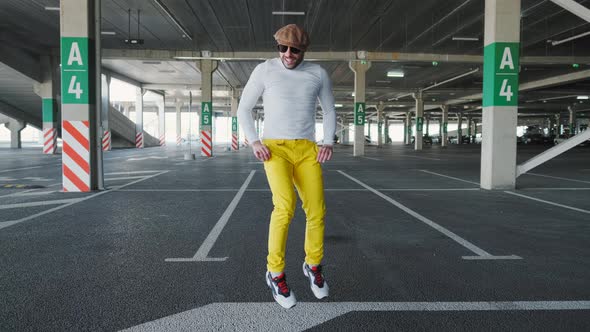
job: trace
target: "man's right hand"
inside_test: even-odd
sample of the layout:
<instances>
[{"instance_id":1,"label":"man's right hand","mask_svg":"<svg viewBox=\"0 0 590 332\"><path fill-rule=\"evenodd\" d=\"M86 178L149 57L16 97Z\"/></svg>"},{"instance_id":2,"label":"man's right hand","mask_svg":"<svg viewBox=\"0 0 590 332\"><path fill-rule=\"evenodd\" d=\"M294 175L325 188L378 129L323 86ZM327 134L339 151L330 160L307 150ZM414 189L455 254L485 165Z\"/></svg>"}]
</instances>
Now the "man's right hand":
<instances>
[{"instance_id":1,"label":"man's right hand","mask_svg":"<svg viewBox=\"0 0 590 332\"><path fill-rule=\"evenodd\" d=\"M267 146L261 143L261 141L256 141L252 143L251 144L251 148L252 146L253 153L257 159L264 162L270 159L271 155L270 151Z\"/></svg>"}]
</instances>

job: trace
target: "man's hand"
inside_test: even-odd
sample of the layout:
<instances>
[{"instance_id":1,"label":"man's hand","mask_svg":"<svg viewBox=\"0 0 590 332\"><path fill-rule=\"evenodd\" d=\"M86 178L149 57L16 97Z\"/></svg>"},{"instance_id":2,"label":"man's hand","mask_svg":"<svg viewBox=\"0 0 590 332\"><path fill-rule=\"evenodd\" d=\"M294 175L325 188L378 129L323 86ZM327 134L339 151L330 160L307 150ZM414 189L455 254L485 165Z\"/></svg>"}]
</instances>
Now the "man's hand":
<instances>
[{"instance_id":1,"label":"man's hand","mask_svg":"<svg viewBox=\"0 0 590 332\"><path fill-rule=\"evenodd\" d=\"M317 161L321 163L323 163L330 160L332 156L333 152L333 146L331 145L322 145L320 149L317 156Z\"/></svg>"},{"instance_id":2,"label":"man's hand","mask_svg":"<svg viewBox=\"0 0 590 332\"><path fill-rule=\"evenodd\" d=\"M268 147L261 143L261 141L254 141L256 142L251 143L251 148L252 146L253 153L257 159L264 162L265 161L269 160L271 156L270 149L269 151Z\"/></svg>"}]
</instances>

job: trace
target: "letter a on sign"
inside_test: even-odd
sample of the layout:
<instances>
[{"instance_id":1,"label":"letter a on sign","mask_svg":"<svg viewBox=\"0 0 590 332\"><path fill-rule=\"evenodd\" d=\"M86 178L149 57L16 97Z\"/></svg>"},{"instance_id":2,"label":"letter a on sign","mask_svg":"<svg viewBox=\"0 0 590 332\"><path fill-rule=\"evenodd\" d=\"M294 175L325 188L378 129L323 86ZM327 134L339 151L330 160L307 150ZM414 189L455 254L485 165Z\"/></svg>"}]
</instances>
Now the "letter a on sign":
<instances>
[{"instance_id":1,"label":"letter a on sign","mask_svg":"<svg viewBox=\"0 0 590 332\"><path fill-rule=\"evenodd\" d=\"M209 107L208 105L210 104L206 103L203 105L203 110L201 111L206 112L208 112L206 113L210 112Z\"/></svg>"},{"instance_id":2,"label":"letter a on sign","mask_svg":"<svg viewBox=\"0 0 590 332\"><path fill-rule=\"evenodd\" d=\"M514 66L512 57L511 52L509 47L505 47L504 50L500 66L500 70L503 70L506 65L509 66L510 69L514 70Z\"/></svg>"},{"instance_id":3,"label":"letter a on sign","mask_svg":"<svg viewBox=\"0 0 590 332\"><path fill-rule=\"evenodd\" d=\"M77 65L82 66L83 64L80 50L77 42L73 42L71 46L67 64L69 66L73 64L73 62L77 62Z\"/></svg>"}]
</instances>

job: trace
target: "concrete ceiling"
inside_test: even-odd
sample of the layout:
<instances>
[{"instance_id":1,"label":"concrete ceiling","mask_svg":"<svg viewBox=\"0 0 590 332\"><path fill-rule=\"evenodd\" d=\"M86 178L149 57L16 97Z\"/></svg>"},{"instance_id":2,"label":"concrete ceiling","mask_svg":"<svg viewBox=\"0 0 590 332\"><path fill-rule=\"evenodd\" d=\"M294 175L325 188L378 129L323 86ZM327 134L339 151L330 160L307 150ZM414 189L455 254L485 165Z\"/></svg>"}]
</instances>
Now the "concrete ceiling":
<instances>
[{"instance_id":1,"label":"concrete ceiling","mask_svg":"<svg viewBox=\"0 0 590 332\"><path fill-rule=\"evenodd\" d=\"M311 52L341 52L358 51L475 55L482 56L484 0L413 0L222 0L102 0L102 31L112 32L116 35L104 35L101 42L104 49L122 50L128 49L229 52L274 52L273 33L284 24L295 23L303 25L310 34L312 43ZM374 62L367 74L367 103L375 103L380 100L389 100L480 67L478 72L428 91L427 100L436 103L481 93L482 64L453 62L439 62L437 66L424 61L404 61L400 62ZM562 57L590 59L590 35L552 47L548 40L561 40L590 30L588 23L547 0L522 0L521 56ZM59 0L1 0L0 5L0 38L5 50L15 49L33 58L58 53L59 41L59 12L45 10L46 6L59 7ZM200 73L191 61L121 59L103 59L103 67L144 84L200 84ZM574 98L565 96L590 93L588 82L583 80L566 86L520 93L520 104L538 105L543 111L543 104L567 105L577 102ZM229 87L243 87L258 61L227 61L220 63L214 77L214 84L225 90ZM350 110L346 102L352 103L353 75L346 61L322 61L321 65L331 74L337 100L346 103L342 110ZM569 62L522 65L520 75L521 83L590 68L590 60L573 69ZM122 42L126 37L138 37L138 10L140 10L139 35L146 43L133 47ZM386 78L386 71L403 68L405 78ZM306 15L296 16L272 15L272 11L302 11ZM456 41L452 37L476 37L479 41ZM578 0L580 4L590 7L590 0ZM179 94L170 88L167 95L172 97ZM157 3L166 6L173 20ZM177 26L173 19L185 29L190 38ZM411 96L399 100L411 103ZM468 108L476 108L479 102L475 102ZM563 97L544 101L548 97ZM0 84L8 82L1 77ZM127 17L131 9L131 22Z\"/></svg>"}]
</instances>

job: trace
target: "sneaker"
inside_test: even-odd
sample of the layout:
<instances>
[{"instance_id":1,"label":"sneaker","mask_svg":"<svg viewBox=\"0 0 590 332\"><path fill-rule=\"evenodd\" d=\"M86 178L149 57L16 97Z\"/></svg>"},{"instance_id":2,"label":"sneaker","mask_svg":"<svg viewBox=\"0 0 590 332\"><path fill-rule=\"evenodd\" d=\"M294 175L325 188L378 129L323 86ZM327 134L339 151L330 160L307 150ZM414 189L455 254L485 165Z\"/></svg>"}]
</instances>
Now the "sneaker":
<instances>
[{"instance_id":1,"label":"sneaker","mask_svg":"<svg viewBox=\"0 0 590 332\"><path fill-rule=\"evenodd\" d=\"M268 286L272 291L273 297L277 303L278 303L284 308L288 309L296 305L296 301L295 294L289 288L286 282L285 272L273 279L271 273L267 271L266 276L266 282Z\"/></svg>"},{"instance_id":2,"label":"sneaker","mask_svg":"<svg viewBox=\"0 0 590 332\"><path fill-rule=\"evenodd\" d=\"M322 274L322 266L318 265L313 267L311 267L304 262L303 265L303 272L305 276L309 279L311 289L316 298L321 299L326 298L329 294L329 288L327 283Z\"/></svg>"}]
</instances>

